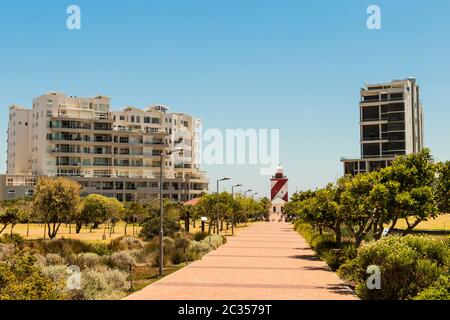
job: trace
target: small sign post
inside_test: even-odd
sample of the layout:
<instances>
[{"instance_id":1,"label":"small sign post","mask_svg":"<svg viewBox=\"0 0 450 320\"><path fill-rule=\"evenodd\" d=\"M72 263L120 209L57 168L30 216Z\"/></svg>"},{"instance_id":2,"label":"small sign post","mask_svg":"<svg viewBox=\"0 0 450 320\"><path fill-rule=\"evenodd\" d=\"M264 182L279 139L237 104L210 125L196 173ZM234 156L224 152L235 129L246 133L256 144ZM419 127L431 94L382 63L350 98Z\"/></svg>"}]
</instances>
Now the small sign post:
<instances>
[{"instance_id":1,"label":"small sign post","mask_svg":"<svg viewBox=\"0 0 450 320\"><path fill-rule=\"evenodd\" d=\"M205 222L207 221L207 217L201 217L201 232L204 233L205 231Z\"/></svg>"}]
</instances>

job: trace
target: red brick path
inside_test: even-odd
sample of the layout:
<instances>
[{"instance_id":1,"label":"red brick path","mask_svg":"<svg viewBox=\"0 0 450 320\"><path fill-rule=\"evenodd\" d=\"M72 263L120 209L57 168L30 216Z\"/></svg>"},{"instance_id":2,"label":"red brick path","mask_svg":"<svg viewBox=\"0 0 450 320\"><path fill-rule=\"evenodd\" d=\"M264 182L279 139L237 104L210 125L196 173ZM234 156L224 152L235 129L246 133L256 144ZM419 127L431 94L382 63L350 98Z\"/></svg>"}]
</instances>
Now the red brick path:
<instances>
[{"instance_id":1,"label":"red brick path","mask_svg":"<svg viewBox=\"0 0 450 320\"><path fill-rule=\"evenodd\" d=\"M330 271L327 265L316 257L306 242L293 228L291 224L282 222L259 222L241 230L237 236L228 238L228 243L204 256L202 260L197 261L178 271L127 297L127 299L141 300L150 299L169 299L182 300L203 299L207 300L238 299L341 299L352 300L357 299L350 290L334 272Z\"/></svg>"}]
</instances>

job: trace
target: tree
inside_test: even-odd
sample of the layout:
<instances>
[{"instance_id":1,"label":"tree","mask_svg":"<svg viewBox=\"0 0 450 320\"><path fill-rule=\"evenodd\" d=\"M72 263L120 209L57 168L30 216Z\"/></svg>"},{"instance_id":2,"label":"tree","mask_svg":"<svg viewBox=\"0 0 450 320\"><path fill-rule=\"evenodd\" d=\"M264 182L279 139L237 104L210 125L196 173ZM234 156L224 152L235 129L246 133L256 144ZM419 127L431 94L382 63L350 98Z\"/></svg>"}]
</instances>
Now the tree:
<instances>
[{"instance_id":1,"label":"tree","mask_svg":"<svg viewBox=\"0 0 450 320\"><path fill-rule=\"evenodd\" d=\"M33 198L33 207L41 216L48 229L48 235L51 240L56 236L62 222L67 221L67 218L75 216L80 207L81 201L79 196L81 189L80 185L76 182L72 180L64 178L60 178L40 177L36 186Z\"/></svg>"},{"instance_id":2,"label":"tree","mask_svg":"<svg viewBox=\"0 0 450 320\"><path fill-rule=\"evenodd\" d=\"M123 216L125 209L123 204L115 198L111 197L104 197L103 201L104 201L106 209L106 213L108 221L109 222L111 223L110 228L110 237L112 232L114 232L114 228L117 222L121 220Z\"/></svg>"},{"instance_id":3,"label":"tree","mask_svg":"<svg viewBox=\"0 0 450 320\"><path fill-rule=\"evenodd\" d=\"M11 234L12 236L12 231L14 226L19 222L20 218L20 213L19 209L10 205L0 212L0 222L3 226L0 229L0 234L6 229L8 225L11 225Z\"/></svg>"},{"instance_id":4,"label":"tree","mask_svg":"<svg viewBox=\"0 0 450 320\"><path fill-rule=\"evenodd\" d=\"M133 225L139 221L140 221L147 215L147 211L141 203L136 201L131 201L133 202L127 202L125 205L124 214L123 219L125 223L124 232L126 236L127 234L127 227L129 223L133 224Z\"/></svg>"},{"instance_id":5,"label":"tree","mask_svg":"<svg viewBox=\"0 0 450 320\"><path fill-rule=\"evenodd\" d=\"M439 181L439 166L433 162L429 149L424 149L420 153L399 157L389 166L381 170L380 182L385 183L396 183L395 198L392 206L391 227L393 229L399 219L404 219L407 225L404 235L411 232L420 222L436 218L439 213L439 198L445 199L445 174L446 170L444 165L443 172L443 180ZM446 206L444 199L440 205L442 209Z\"/></svg>"},{"instance_id":6,"label":"tree","mask_svg":"<svg viewBox=\"0 0 450 320\"><path fill-rule=\"evenodd\" d=\"M156 236L159 236L160 232L160 217L152 217L146 221L142 224L142 228L139 234L147 240L150 240ZM172 237L181 229L177 221L172 218L174 217L164 215L163 220L164 236Z\"/></svg>"},{"instance_id":7,"label":"tree","mask_svg":"<svg viewBox=\"0 0 450 320\"><path fill-rule=\"evenodd\" d=\"M83 224L87 225L92 223L92 228L95 229L108 218L108 214L107 201L105 197L101 195L95 194L90 194L82 199L83 204L81 212L77 215L76 222L76 229L78 234Z\"/></svg>"},{"instance_id":8,"label":"tree","mask_svg":"<svg viewBox=\"0 0 450 320\"><path fill-rule=\"evenodd\" d=\"M374 216L378 213L374 209L370 200L370 195L373 188L377 181L377 172L370 172L357 175L352 178L346 178L340 181L342 190L339 210L339 214L342 218L343 222L352 234L355 240L355 246L359 247L365 237L372 229L374 222L378 219Z\"/></svg>"},{"instance_id":9,"label":"tree","mask_svg":"<svg viewBox=\"0 0 450 320\"><path fill-rule=\"evenodd\" d=\"M441 213L450 213L450 161L443 163L439 163L437 166L437 174L438 182L436 190L436 195L438 204L438 208Z\"/></svg>"}]
</instances>

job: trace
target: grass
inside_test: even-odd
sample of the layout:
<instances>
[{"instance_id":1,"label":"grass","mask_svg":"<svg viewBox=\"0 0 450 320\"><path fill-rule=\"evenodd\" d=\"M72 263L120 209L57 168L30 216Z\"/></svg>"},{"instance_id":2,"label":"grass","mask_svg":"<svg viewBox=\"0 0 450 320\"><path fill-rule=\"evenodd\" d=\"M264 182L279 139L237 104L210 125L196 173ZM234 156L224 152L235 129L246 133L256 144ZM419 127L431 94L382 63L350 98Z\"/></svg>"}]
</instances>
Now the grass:
<instances>
[{"instance_id":1,"label":"grass","mask_svg":"<svg viewBox=\"0 0 450 320\"><path fill-rule=\"evenodd\" d=\"M125 228L125 222L118 222L115 227L114 232L110 235L109 231L106 227L106 233L105 230L106 224L102 224L96 229L87 228L83 226L79 234L76 234L75 229L75 224L70 225L62 224L56 237L58 239L64 238L67 239L74 239L86 241L98 241L106 243L114 239L125 235L124 226ZM25 240L31 240L44 239L44 224L29 224L29 235L27 238L27 224L19 224L14 227L13 232L21 235ZM127 235L134 236L138 236L141 227L137 226L134 227L134 235L133 233L133 225L128 225L127 230ZM196 223L196 227L194 228L191 221L189 233L195 233L201 231L201 223L199 219ZM220 234L226 236L232 236L231 225L227 231L225 222L223 228ZM235 234L245 227L243 223L235 227ZM2 234L9 234L10 229L9 227L4 230ZM180 226L183 231L184 229L184 222L180 220ZM208 225L205 225L205 231L208 232ZM106 239L102 239L104 234L106 234ZM46 233L45 238L49 239ZM252 224L249 221L247 225Z\"/></svg>"},{"instance_id":2,"label":"grass","mask_svg":"<svg viewBox=\"0 0 450 320\"><path fill-rule=\"evenodd\" d=\"M110 235L108 228L106 231L106 239L102 239L105 232L105 224L100 225L97 229L91 229L83 226L79 234L76 234L74 224L70 225L62 224L57 234L56 238L75 239L86 241L97 241L106 242L125 235L124 227L126 223L120 222L115 225L115 232ZM27 238L27 224L19 224L14 227L13 232L21 235L24 239L31 240L43 239L44 237L44 224L30 224L29 231L29 235ZM127 231L127 235L133 235L133 227L128 224ZM135 226L135 236L139 233L141 227ZM8 228L1 234L10 233L10 228ZM48 238L47 233L44 238Z\"/></svg>"},{"instance_id":3,"label":"grass","mask_svg":"<svg viewBox=\"0 0 450 320\"><path fill-rule=\"evenodd\" d=\"M424 221L418 224L414 230L450 230L450 214L444 214L446 215L441 215L439 216L435 219L431 219L428 221ZM401 220L402 221L398 221L395 227L396 228L402 229L406 229L407 225L405 221Z\"/></svg>"},{"instance_id":4,"label":"grass","mask_svg":"<svg viewBox=\"0 0 450 320\"><path fill-rule=\"evenodd\" d=\"M171 274L174 272L179 270L186 266L186 262L178 265L164 267L164 273L163 277L159 276L159 267L151 267L147 265L133 269L133 276L132 274L133 282L133 288L132 292L140 291L147 286Z\"/></svg>"}]
</instances>

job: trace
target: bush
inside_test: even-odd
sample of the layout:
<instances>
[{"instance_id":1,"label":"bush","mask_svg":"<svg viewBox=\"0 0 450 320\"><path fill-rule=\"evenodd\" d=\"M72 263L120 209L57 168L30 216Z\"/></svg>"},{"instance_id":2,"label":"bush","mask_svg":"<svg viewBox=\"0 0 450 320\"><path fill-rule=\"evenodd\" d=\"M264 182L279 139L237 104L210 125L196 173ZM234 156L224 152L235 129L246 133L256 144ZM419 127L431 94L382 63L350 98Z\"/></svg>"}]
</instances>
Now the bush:
<instances>
[{"instance_id":1,"label":"bush","mask_svg":"<svg viewBox=\"0 0 450 320\"><path fill-rule=\"evenodd\" d=\"M142 228L140 234L144 239L149 240L153 239L154 237L159 235L160 231L160 217L154 217L143 223ZM165 234L163 235L170 237L174 236L176 232L180 231L180 227L177 221L169 217L165 216L163 221L163 225Z\"/></svg>"},{"instance_id":2,"label":"bush","mask_svg":"<svg viewBox=\"0 0 450 320\"><path fill-rule=\"evenodd\" d=\"M15 251L15 248L14 244L4 244L0 243L0 261L5 260L12 256L13 255Z\"/></svg>"},{"instance_id":3,"label":"bush","mask_svg":"<svg viewBox=\"0 0 450 320\"><path fill-rule=\"evenodd\" d=\"M127 274L117 270L107 270L97 271L86 269L81 273L81 290L75 291L74 294L78 299L93 300L100 300L119 299L126 295L125 291L129 288L126 280Z\"/></svg>"},{"instance_id":4,"label":"bush","mask_svg":"<svg viewBox=\"0 0 450 320\"><path fill-rule=\"evenodd\" d=\"M61 265L65 264L65 262L63 258L60 255L51 253L45 256L45 262L44 262L46 266Z\"/></svg>"},{"instance_id":5,"label":"bush","mask_svg":"<svg viewBox=\"0 0 450 320\"><path fill-rule=\"evenodd\" d=\"M92 242L94 243L90 243L88 252L91 252L96 254L100 256L103 256L111 254L111 250L107 244L99 242Z\"/></svg>"},{"instance_id":6,"label":"bush","mask_svg":"<svg viewBox=\"0 0 450 320\"><path fill-rule=\"evenodd\" d=\"M43 254L53 253L61 255L63 257L67 257L72 254L76 254L84 252L90 252L92 249L91 245L86 242L80 240L72 239L54 239L50 240L42 240L37 243L37 249Z\"/></svg>"},{"instance_id":7,"label":"bush","mask_svg":"<svg viewBox=\"0 0 450 320\"><path fill-rule=\"evenodd\" d=\"M392 236L385 238L375 242L370 242L359 248L356 258L343 264L338 270L338 274L342 277L356 283L356 292L361 299L388 299L393 300L414 298L418 293L431 286L448 267L450 250L443 242L431 237L409 235L404 237ZM366 280L368 276L366 272L367 268L372 265L380 266L381 276L381 290L369 290L366 284Z\"/></svg>"},{"instance_id":8,"label":"bush","mask_svg":"<svg viewBox=\"0 0 450 320\"><path fill-rule=\"evenodd\" d=\"M441 275L439 279L432 285L426 289L421 292L414 300L450 300L450 275Z\"/></svg>"},{"instance_id":9,"label":"bush","mask_svg":"<svg viewBox=\"0 0 450 320\"><path fill-rule=\"evenodd\" d=\"M314 249L318 257L326 262L330 269L334 271L347 261L356 257L356 249L352 243L348 242L344 242L339 245L336 243L334 235L325 233L320 234L308 223L296 221L295 228L307 241L310 246Z\"/></svg>"},{"instance_id":10,"label":"bush","mask_svg":"<svg viewBox=\"0 0 450 320\"><path fill-rule=\"evenodd\" d=\"M62 299L57 289L58 287L52 280L43 274L37 265L35 265L36 260L33 256L20 255L16 255L5 261L0 261L0 300L49 300Z\"/></svg>"},{"instance_id":11,"label":"bush","mask_svg":"<svg viewBox=\"0 0 450 320\"><path fill-rule=\"evenodd\" d=\"M24 242L24 238L18 234L14 233L11 235L12 234L8 234L4 233L2 238L0 238L0 243L9 244L14 244L21 248L23 247Z\"/></svg>"},{"instance_id":12,"label":"bush","mask_svg":"<svg viewBox=\"0 0 450 320\"><path fill-rule=\"evenodd\" d=\"M191 241L188 248L187 249L187 259L191 261L197 260L207 253L212 250L208 243L201 241L202 242L195 241Z\"/></svg>"},{"instance_id":13,"label":"bush","mask_svg":"<svg viewBox=\"0 0 450 320\"><path fill-rule=\"evenodd\" d=\"M92 268L94 268L101 265L101 261L100 257L96 254L94 253L88 252L86 253L72 254L67 258L67 262L69 265L73 265L77 266L81 269Z\"/></svg>"},{"instance_id":14,"label":"bush","mask_svg":"<svg viewBox=\"0 0 450 320\"><path fill-rule=\"evenodd\" d=\"M194 234L194 240L197 241L201 241L207 237L208 235L208 233L207 232L203 232L199 231Z\"/></svg>"},{"instance_id":15,"label":"bush","mask_svg":"<svg viewBox=\"0 0 450 320\"><path fill-rule=\"evenodd\" d=\"M112 268L117 268L121 270L129 270L131 264L131 266L135 264L136 260L132 252L128 251L121 251L113 253L109 256L104 257L105 264Z\"/></svg>"},{"instance_id":16,"label":"bush","mask_svg":"<svg viewBox=\"0 0 450 320\"><path fill-rule=\"evenodd\" d=\"M134 237L128 236L123 236L118 238L111 241L111 249L112 251L131 250L136 250L143 249L144 247L144 242L139 239Z\"/></svg>"}]
</instances>

